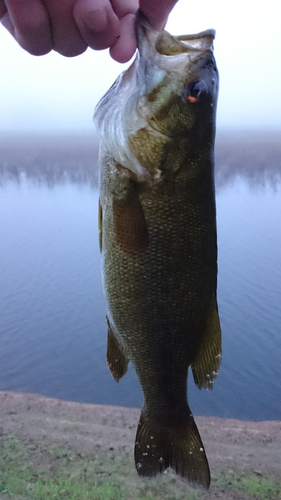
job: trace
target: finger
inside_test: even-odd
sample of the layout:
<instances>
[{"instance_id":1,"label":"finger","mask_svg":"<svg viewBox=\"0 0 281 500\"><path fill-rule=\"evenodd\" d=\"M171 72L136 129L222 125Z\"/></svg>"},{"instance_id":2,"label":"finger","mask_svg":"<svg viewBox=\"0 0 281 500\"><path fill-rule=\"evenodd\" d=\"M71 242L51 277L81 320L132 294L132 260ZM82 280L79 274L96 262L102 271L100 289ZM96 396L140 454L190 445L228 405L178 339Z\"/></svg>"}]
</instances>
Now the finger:
<instances>
[{"instance_id":1,"label":"finger","mask_svg":"<svg viewBox=\"0 0 281 500\"><path fill-rule=\"evenodd\" d=\"M101 50L112 46L116 41L120 35L120 23L118 18L114 12L110 3L109 0L76 0L73 11L75 20L82 36L87 45L96 50Z\"/></svg>"},{"instance_id":2,"label":"finger","mask_svg":"<svg viewBox=\"0 0 281 500\"><path fill-rule=\"evenodd\" d=\"M120 22L120 36L114 45L110 49L110 54L112 58L118 62L124 63L130 60L134 53L136 49L135 24L135 14L127 14Z\"/></svg>"},{"instance_id":3,"label":"finger","mask_svg":"<svg viewBox=\"0 0 281 500\"><path fill-rule=\"evenodd\" d=\"M128 14L134 14L137 12L139 5L139 1L137 0L111 0L111 3L114 11L120 20Z\"/></svg>"},{"instance_id":4,"label":"finger","mask_svg":"<svg viewBox=\"0 0 281 500\"><path fill-rule=\"evenodd\" d=\"M34 55L42 55L48 53L52 48L52 42L50 25L48 16L44 6L40 0L6 0L6 5L7 11L2 18L1 22L8 30L25 50Z\"/></svg>"},{"instance_id":5,"label":"finger","mask_svg":"<svg viewBox=\"0 0 281 500\"><path fill-rule=\"evenodd\" d=\"M140 0L140 9L143 13L148 19L153 27L158 30L159 29L163 29L167 21L169 14L178 0Z\"/></svg>"},{"instance_id":6,"label":"finger","mask_svg":"<svg viewBox=\"0 0 281 500\"><path fill-rule=\"evenodd\" d=\"M14 38L15 36L15 29L10 17L9 13L7 11L1 18L1 23L10 33Z\"/></svg>"},{"instance_id":7,"label":"finger","mask_svg":"<svg viewBox=\"0 0 281 500\"><path fill-rule=\"evenodd\" d=\"M0 0L0 21L4 15L5 13L6 15L7 10L6 6L4 2L4 0Z\"/></svg>"},{"instance_id":8,"label":"finger","mask_svg":"<svg viewBox=\"0 0 281 500\"><path fill-rule=\"evenodd\" d=\"M73 14L73 7L75 3L75 0L42 0L49 15L53 41L53 49L64 56L71 57L76 56L86 51L87 45L81 36L75 21Z\"/></svg>"}]
</instances>

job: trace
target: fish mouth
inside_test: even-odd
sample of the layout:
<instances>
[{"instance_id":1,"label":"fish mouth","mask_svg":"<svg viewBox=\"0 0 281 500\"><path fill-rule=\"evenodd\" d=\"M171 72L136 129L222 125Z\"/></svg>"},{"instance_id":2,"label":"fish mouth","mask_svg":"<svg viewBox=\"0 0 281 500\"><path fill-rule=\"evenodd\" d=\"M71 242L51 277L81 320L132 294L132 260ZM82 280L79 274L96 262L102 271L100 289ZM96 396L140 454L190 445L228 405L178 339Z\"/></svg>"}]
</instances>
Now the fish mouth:
<instances>
[{"instance_id":1,"label":"fish mouth","mask_svg":"<svg viewBox=\"0 0 281 500\"><path fill-rule=\"evenodd\" d=\"M173 36L165 30L158 32L153 28L144 14L138 9L136 21L136 32L139 51L141 55L146 55L149 44L149 51L153 46L157 54L164 56L179 56L183 54L196 56L209 51L213 51L213 41L215 37L215 30L210 29L194 34L175 36Z\"/></svg>"}]
</instances>

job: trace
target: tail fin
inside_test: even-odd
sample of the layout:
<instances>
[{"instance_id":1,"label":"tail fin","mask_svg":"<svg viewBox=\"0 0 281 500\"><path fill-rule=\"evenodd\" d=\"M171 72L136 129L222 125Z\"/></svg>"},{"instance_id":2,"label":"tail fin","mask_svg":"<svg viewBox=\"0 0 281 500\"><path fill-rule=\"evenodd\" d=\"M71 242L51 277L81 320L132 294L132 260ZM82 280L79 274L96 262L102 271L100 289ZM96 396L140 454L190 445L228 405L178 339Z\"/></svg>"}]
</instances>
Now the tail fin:
<instances>
[{"instance_id":1,"label":"tail fin","mask_svg":"<svg viewBox=\"0 0 281 500\"><path fill-rule=\"evenodd\" d=\"M191 412L187 413L187 417L184 423L177 423L173 426L163 426L155 419L150 418L144 410L141 414L136 437L135 448L135 463L137 471L140 476L152 477L163 472L170 466L176 473L186 480L193 486L202 486L207 490L210 485L210 473L207 459L200 435Z\"/></svg>"}]
</instances>

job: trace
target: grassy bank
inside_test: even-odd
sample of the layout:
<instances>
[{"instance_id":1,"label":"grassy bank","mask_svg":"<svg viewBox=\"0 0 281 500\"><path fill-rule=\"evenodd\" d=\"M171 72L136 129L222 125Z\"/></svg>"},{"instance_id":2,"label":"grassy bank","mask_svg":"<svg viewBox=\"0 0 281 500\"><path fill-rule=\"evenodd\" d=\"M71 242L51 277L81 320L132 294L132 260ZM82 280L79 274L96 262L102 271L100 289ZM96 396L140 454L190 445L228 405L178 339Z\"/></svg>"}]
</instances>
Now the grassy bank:
<instances>
[{"instance_id":1,"label":"grassy bank","mask_svg":"<svg viewBox=\"0 0 281 500\"><path fill-rule=\"evenodd\" d=\"M213 475L212 489L208 493L190 488L170 472L163 477L150 480L141 480L137 477L132 461L125 456L117 456L110 450L106 453L99 452L92 455L77 454L55 446L48 447L30 442L20 441L15 435L11 434L1 443L0 452L0 499L31 500L48 500L52 499L63 500L151 500L155 499L168 500L203 500L207 499L240 500L281 500L281 477L268 477L258 470L254 473L240 473L229 470L217 470Z\"/></svg>"}]
</instances>

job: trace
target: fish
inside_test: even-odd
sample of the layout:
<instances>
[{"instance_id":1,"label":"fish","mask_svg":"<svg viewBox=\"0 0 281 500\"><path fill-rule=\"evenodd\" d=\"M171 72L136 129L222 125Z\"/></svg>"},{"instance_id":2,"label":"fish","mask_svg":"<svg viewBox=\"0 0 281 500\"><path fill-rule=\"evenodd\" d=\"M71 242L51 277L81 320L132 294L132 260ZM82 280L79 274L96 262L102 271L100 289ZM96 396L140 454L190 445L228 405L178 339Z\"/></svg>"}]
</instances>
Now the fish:
<instances>
[{"instance_id":1,"label":"fish","mask_svg":"<svg viewBox=\"0 0 281 500\"><path fill-rule=\"evenodd\" d=\"M191 485L208 489L210 485L210 471L204 447L187 399L187 377L190 366L197 388L212 389L221 362L221 332L217 301L217 239L214 176L214 149L219 76L213 52L214 29L191 35L173 36L164 30L156 31L139 10L136 21L137 53L132 65L120 75L95 108L94 120L100 136L100 177L99 232L102 267L102 281L107 304L107 364L117 383L126 374L130 360L134 367L144 395L144 401L137 429L134 454L137 473L143 477L152 477L170 468Z\"/></svg>"}]
</instances>

